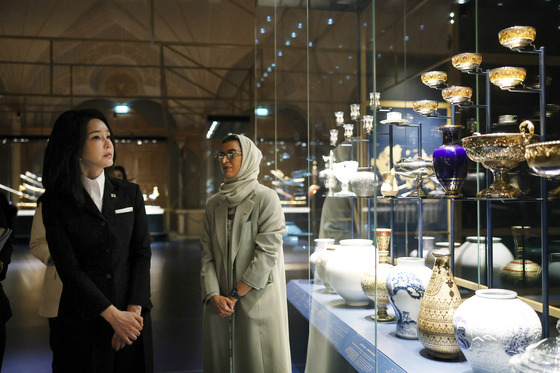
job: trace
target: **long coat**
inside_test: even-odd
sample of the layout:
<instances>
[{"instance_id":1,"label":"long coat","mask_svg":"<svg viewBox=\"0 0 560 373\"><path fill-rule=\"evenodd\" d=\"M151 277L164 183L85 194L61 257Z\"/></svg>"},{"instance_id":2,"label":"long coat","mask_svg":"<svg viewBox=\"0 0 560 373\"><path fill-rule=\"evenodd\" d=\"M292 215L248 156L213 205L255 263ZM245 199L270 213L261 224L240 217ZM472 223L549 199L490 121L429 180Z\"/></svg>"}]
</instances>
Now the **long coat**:
<instances>
[{"instance_id":1,"label":"long coat","mask_svg":"<svg viewBox=\"0 0 560 373\"><path fill-rule=\"evenodd\" d=\"M36 209L32 224L30 242L30 248L31 254L46 265L43 281L43 286L38 314L41 316L51 318L57 317L60 298L62 291L62 283L58 274L50 253L46 239L45 230L43 223L41 203L39 203Z\"/></svg>"},{"instance_id":2,"label":"long coat","mask_svg":"<svg viewBox=\"0 0 560 373\"><path fill-rule=\"evenodd\" d=\"M138 371L116 368L122 364L141 363L145 357L146 371L152 371L151 331L150 310L152 306L150 298L150 266L151 254L143 196L138 185L106 177L103 199L103 213L99 210L85 190L85 204L80 207L65 194L45 194L42 198L42 211L48 246L63 284L56 325L53 329L55 359L53 366L62 363L61 371L88 372ZM109 323L99 315L111 305L125 311L128 304L141 305L144 319L144 327L141 337L131 345L118 352L114 351L111 346L113 331ZM62 351L62 361L56 361L57 351Z\"/></svg>"},{"instance_id":3,"label":"long coat","mask_svg":"<svg viewBox=\"0 0 560 373\"><path fill-rule=\"evenodd\" d=\"M254 192L236 207L232 228L231 262L228 262L227 228L228 210L226 203L216 196L210 198L207 205L203 233L201 238L202 250L202 269L201 273L202 293L204 304L204 335L203 339L204 355L204 371L217 373L230 372L229 352L231 331L233 358L233 371L239 373L258 373L291 372L291 361L289 343L285 272L282 244L282 236L286 231L284 216L278 197L274 191L259 184ZM222 318L215 314L208 300L212 294L230 295L233 287L241 280L252 286L252 290L236 303L234 315L230 318Z\"/></svg>"}]
</instances>

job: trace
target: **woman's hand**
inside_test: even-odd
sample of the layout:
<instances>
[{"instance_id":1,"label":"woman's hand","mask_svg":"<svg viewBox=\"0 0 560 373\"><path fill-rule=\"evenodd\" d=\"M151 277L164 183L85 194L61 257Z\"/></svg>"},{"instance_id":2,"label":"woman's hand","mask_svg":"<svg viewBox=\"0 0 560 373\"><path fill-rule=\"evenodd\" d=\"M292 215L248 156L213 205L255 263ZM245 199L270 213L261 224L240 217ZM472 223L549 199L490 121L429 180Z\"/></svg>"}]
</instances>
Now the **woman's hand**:
<instances>
[{"instance_id":1,"label":"woman's hand","mask_svg":"<svg viewBox=\"0 0 560 373\"><path fill-rule=\"evenodd\" d=\"M112 339L112 347L117 351L118 351L125 347L126 344L124 340L118 336L119 335L115 332Z\"/></svg>"},{"instance_id":2,"label":"woman's hand","mask_svg":"<svg viewBox=\"0 0 560 373\"><path fill-rule=\"evenodd\" d=\"M112 347L117 351L118 351L125 347L126 343L124 339L123 339L115 332L112 339ZM128 305L127 310L128 312L132 312L138 315L141 315L142 307L138 305ZM143 328L143 321L142 319L141 325Z\"/></svg>"},{"instance_id":3,"label":"woman's hand","mask_svg":"<svg viewBox=\"0 0 560 373\"><path fill-rule=\"evenodd\" d=\"M113 349L119 346L124 347L123 343L129 345L133 343L140 335L143 325L143 318L134 312L125 311L121 311L112 305L102 312L101 315L111 325L115 332L112 343Z\"/></svg>"},{"instance_id":4,"label":"woman's hand","mask_svg":"<svg viewBox=\"0 0 560 373\"><path fill-rule=\"evenodd\" d=\"M234 308L236 301L236 299L219 295L216 295L209 299L215 313L219 316L225 318L231 316L234 312Z\"/></svg>"}]
</instances>

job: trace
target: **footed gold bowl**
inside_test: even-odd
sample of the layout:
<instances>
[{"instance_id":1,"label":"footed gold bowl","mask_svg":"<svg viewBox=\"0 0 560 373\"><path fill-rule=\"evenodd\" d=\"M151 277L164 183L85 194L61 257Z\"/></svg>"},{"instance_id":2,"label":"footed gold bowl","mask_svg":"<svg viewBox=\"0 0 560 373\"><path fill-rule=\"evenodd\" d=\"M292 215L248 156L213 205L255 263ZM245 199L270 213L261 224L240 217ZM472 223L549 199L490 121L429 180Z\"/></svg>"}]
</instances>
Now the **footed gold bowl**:
<instances>
[{"instance_id":1,"label":"footed gold bowl","mask_svg":"<svg viewBox=\"0 0 560 373\"><path fill-rule=\"evenodd\" d=\"M560 175L560 140L555 141L541 142L528 145L525 148L525 157L530 168L538 175L542 177L556 177Z\"/></svg>"},{"instance_id":2,"label":"footed gold bowl","mask_svg":"<svg viewBox=\"0 0 560 373\"><path fill-rule=\"evenodd\" d=\"M482 163L484 167L492 171L494 178L493 183L487 188L477 194L477 199L486 198L496 198L500 199L519 198L524 194L521 190L510 185L507 181L507 172L521 162L525 160L525 146L538 140L538 135L534 135L534 125L529 121L525 121L520 124L520 133L495 133L482 135L476 132L473 136L462 139L462 144L466 151L469 158L476 162Z\"/></svg>"}]
</instances>

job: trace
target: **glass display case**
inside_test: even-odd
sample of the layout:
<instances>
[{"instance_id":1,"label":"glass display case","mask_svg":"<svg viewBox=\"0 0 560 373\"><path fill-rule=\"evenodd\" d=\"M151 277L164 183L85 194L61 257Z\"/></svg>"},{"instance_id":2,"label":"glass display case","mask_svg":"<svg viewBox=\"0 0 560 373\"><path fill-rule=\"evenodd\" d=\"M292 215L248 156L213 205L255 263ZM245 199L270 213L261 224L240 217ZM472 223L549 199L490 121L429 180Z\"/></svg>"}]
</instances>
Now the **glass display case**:
<instances>
[{"instance_id":1,"label":"glass display case","mask_svg":"<svg viewBox=\"0 0 560 373\"><path fill-rule=\"evenodd\" d=\"M475 301L508 302L528 314L517 328L526 332L524 337L509 331L496 331L510 344L498 353L485 346L482 353L496 357L492 371L507 371L508 358L524 351L526 346L552 334L559 314L555 276L558 229L555 170L559 163L546 158L540 165L553 163L550 173L533 163L525 148L555 146L535 144L556 138L557 94L548 90L558 71L545 61L545 49L555 42L539 30L549 23L532 10L520 15L516 6L463 2L357 1L334 5L311 1L297 4L259 1L256 31L256 106L268 108L273 117L255 119L254 136L266 151L271 183L286 200L285 205L305 207L306 219L298 219L299 239L291 249L310 258L307 275L289 279L288 301L310 322L305 367L307 372L320 371L404 372L433 370L464 371L474 367L471 321L464 318L433 321L435 312L454 314L456 309ZM402 311L394 299L400 288L386 277L407 265L411 257L426 263L408 272L425 271L417 289L434 297L438 290L431 283L439 281L453 297L436 307ZM286 182L298 184L306 198L296 199L294 193L283 193ZM481 193L495 181L515 193ZM378 240L380 230L391 232L386 254ZM427 268L435 268L447 278L426 280ZM460 140L466 138L486 142L484 149ZM439 338L426 332L429 324L441 328ZM530 25L527 29L506 31L514 25ZM315 239L334 239L326 248ZM546 54L553 56L559 52L552 46ZM526 120L534 124L533 135L527 127ZM510 157L505 167L496 160ZM474 155L486 151L484 161ZM408 327L416 322L415 336ZM479 307L494 309L492 302Z\"/></svg>"}]
</instances>

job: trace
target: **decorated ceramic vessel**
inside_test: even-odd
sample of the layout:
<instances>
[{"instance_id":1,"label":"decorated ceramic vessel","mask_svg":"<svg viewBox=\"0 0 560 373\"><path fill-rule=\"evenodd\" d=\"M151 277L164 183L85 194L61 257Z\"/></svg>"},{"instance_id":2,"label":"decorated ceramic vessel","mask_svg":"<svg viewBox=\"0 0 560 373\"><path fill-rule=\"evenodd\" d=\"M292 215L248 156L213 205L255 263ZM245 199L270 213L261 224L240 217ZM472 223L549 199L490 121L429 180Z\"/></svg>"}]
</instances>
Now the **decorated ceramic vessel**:
<instances>
[{"instance_id":1,"label":"decorated ceramic vessel","mask_svg":"<svg viewBox=\"0 0 560 373\"><path fill-rule=\"evenodd\" d=\"M396 335L402 338L411 339L418 339L418 316L422 300L431 276L431 272L429 268L425 266L425 261L423 258L411 257L402 257L397 259L396 266L390 269L386 280L386 285L387 293L396 315Z\"/></svg>"},{"instance_id":2,"label":"decorated ceramic vessel","mask_svg":"<svg viewBox=\"0 0 560 373\"><path fill-rule=\"evenodd\" d=\"M481 289L476 291L475 295L464 302L456 310L453 323L457 341L462 351L475 373L503 373L510 372L508 362L511 357L524 352L528 345L540 340L542 333L542 328L540 320L535 311L528 305L517 297L517 292L503 289Z\"/></svg>"},{"instance_id":3,"label":"decorated ceramic vessel","mask_svg":"<svg viewBox=\"0 0 560 373\"><path fill-rule=\"evenodd\" d=\"M421 343L425 347L429 354L437 358L446 359L453 359L457 357L461 351L455 337L453 322L455 311L461 303L461 297L450 268L450 252L446 250L435 250L432 255L435 257L435 262L430 280L422 301L418 317L418 336Z\"/></svg>"},{"instance_id":4,"label":"decorated ceramic vessel","mask_svg":"<svg viewBox=\"0 0 560 373\"><path fill-rule=\"evenodd\" d=\"M390 263L389 251L389 247L391 235L391 229L387 228L376 228L376 237L378 257L378 262L375 267L365 272L362 278L361 284L363 292L376 304L377 310L376 315L371 315L372 319L382 322L394 321L395 317L388 314L387 307L390 303L386 287L386 281L389 270L393 267Z\"/></svg>"}]
</instances>

